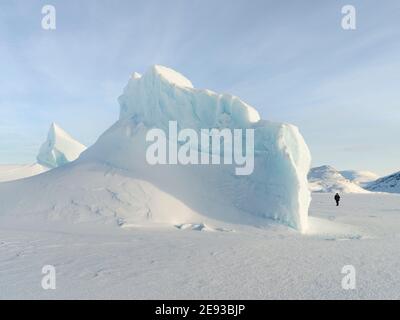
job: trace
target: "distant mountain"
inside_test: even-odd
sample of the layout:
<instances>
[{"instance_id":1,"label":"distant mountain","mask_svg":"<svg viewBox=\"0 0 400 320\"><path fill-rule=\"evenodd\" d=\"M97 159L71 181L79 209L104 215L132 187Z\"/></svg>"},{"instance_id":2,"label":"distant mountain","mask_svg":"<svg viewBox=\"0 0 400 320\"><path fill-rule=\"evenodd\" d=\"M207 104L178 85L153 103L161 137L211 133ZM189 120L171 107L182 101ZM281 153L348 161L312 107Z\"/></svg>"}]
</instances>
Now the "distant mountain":
<instances>
[{"instance_id":1,"label":"distant mountain","mask_svg":"<svg viewBox=\"0 0 400 320\"><path fill-rule=\"evenodd\" d=\"M351 181L347 179L337 170L330 166L326 165L324 166L316 167L311 169L308 175L309 185L311 192L329 193L333 193L337 192L342 193L368 193L368 191L364 189L356 183Z\"/></svg>"},{"instance_id":2,"label":"distant mountain","mask_svg":"<svg viewBox=\"0 0 400 320\"><path fill-rule=\"evenodd\" d=\"M340 171L340 174L350 181L355 183L363 187L368 183L377 180L380 176L370 171L368 171L348 170L344 170L346 171Z\"/></svg>"},{"instance_id":3,"label":"distant mountain","mask_svg":"<svg viewBox=\"0 0 400 320\"><path fill-rule=\"evenodd\" d=\"M398 172L381 178L375 181L368 183L365 188L368 190L376 192L377 192L400 193L400 172Z\"/></svg>"}]
</instances>

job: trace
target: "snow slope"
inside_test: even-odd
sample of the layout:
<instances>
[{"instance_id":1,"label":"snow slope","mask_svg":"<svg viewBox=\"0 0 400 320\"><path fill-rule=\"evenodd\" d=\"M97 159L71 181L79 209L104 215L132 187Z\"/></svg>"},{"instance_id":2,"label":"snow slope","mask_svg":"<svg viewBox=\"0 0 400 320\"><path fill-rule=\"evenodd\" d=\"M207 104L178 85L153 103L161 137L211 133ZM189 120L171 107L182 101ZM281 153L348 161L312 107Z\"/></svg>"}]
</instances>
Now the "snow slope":
<instances>
[{"instance_id":1,"label":"snow slope","mask_svg":"<svg viewBox=\"0 0 400 320\"><path fill-rule=\"evenodd\" d=\"M188 79L167 67L153 66L143 76L134 73L120 98L120 119L74 162L25 181L0 185L0 213L5 217L19 217L20 222L25 219L62 220L93 223L98 222L128 227L138 225L145 226L159 223L170 225L191 226L213 225L215 230L223 229L225 224L266 225L273 219L304 232L307 228L307 221L310 196L306 178L310 162L309 150L297 128L291 125L275 123L261 120L256 110L235 96L218 94L208 90L195 89ZM150 165L146 160L146 151L149 144L146 140L146 133L152 128L168 129L169 121L177 121L179 129L191 128L196 130L214 128L227 128L254 129L254 171L251 175L239 176L235 174L236 164L210 165ZM54 149L60 150L63 144L49 134L49 148L43 147L44 162L56 164L65 162ZM194 149L190 144L189 150L203 154L205 150Z\"/></svg>"},{"instance_id":2,"label":"snow slope","mask_svg":"<svg viewBox=\"0 0 400 320\"><path fill-rule=\"evenodd\" d=\"M364 189L356 183L349 180L344 177L339 171L334 168L330 166L325 165L325 166L316 167L311 169L308 175L309 185L312 192L333 193L337 192L342 193L367 193L368 191Z\"/></svg>"},{"instance_id":3,"label":"snow slope","mask_svg":"<svg viewBox=\"0 0 400 320\"><path fill-rule=\"evenodd\" d=\"M377 192L400 193L400 172L398 172L381 178L375 181L371 182L366 185L366 189L376 192Z\"/></svg>"},{"instance_id":4,"label":"snow slope","mask_svg":"<svg viewBox=\"0 0 400 320\"><path fill-rule=\"evenodd\" d=\"M345 171L340 171L340 174L350 181L355 183L361 186L362 188L366 184L373 181L377 180L379 177L378 175L374 173L369 171L349 170L343 170Z\"/></svg>"},{"instance_id":5,"label":"snow slope","mask_svg":"<svg viewBox=\"0 0 400 320\"><path fill-rule=\"evenodd\" d=\"M237 299L400 299L400 291L400 195L371 193L367 194L347 194L343 197L341 207L336 207L330 194L314 194L310 210L310 232L303 235L277 223L264 228L239 225L234 226L234 232L222 232L183 230L174 227L164 228L159 227L105 228L63 224L57 228L35 223L25 225L8 223L0 223L0 299ZM41 272L43 266L49 264L56 267L56 290L42 290L40 284L43 276ZM343 290L341 283L344 276L341 269L346 265L353 265L356 271L356 290Z\"/></svg>"},{"instance_id":6,"label":"snow slope","mask_svg":"<svg viewBox=\"0 0 400 320\"><path fill-rule=\"evenodd\" d=\"M9 181L21 179L28 177L29 177L40 174L47 171L49 169L48 168L39 164L32 164L30 165L0 165L0 182L4 182Z\"/></svg>"},{"instance_id":7,"label":"snow slope","mask_svg":"<svg viewBox=\"0 0 400 320\"><path fill-rule=\"evenodd\" d=\"M47 139L45 143L41 146L39 153L37 157L37 162L42 165L51 168L61 166L78 158L81 153L87 148L77 141L55 123L52 124L49 130Z\"/></svg>"}]
</instances>

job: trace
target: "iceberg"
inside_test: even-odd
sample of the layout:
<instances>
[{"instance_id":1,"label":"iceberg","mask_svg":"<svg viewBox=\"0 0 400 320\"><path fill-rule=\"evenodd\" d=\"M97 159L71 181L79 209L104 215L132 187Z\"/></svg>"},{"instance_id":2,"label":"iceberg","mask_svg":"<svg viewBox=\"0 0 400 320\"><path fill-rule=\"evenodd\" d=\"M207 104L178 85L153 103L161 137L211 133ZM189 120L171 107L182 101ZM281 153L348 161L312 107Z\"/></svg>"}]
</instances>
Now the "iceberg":
<instances>
[{"instance_id":1,"label":"iceberg","mask_svg":"<svg viewBox=\"0 0 400 320\"><path fill-rule=\"evenodd\" d=\"M37 156L37 163L43 166L50 168L55 168L66 164L77 159L82 152L87 148L72 137L59 126L55 123L52 123L48 133L47 139L42 145Z\"/></svg>"},{"instance_id":2,"label":"iceberg","mask_svg":"<svg viewBox=\"0 0 400 320\"><path fill-rule=\"evenodd\" d=\"M173 227L180 226L207 226L211 230L234 230L241 225L265 227L278 223L305 232L308 225L308 210L311 198L307 180L311 159L309 149L297 127L290 124L262 120L257 110L236 96L195 88L189 79L173 70L162 66L154 66L142 75L134 72L119 99L120 107L119 119L99 137L96 143L81 153L85 147L72 138L56 125L52 125L47 141L42 147L38 157L39 163L56 168L37 176L0 185L0 211L4 219L23 216L25 221L38 220L45 222L60 220L75 223L101 223L127 228L161 225ZM233 141L245 148L253 169L243 175L237 173L237 162L197 163L170 162L163 164L149 162L146 155L152 143L146 139L149 132L155 129L162 130L168 140L168 149L198 153L200 159L223 156L200 144L179 141L179 146L175 145L177 132L181 133L188 129L199 137L207 131L212 135L211 139L224 130L243 133ZM235 159L240 159L237 148L231 150L226 146L224 137L219 140L224 153L235 152ZM251 132L252 142L247 144L247 132ZM175 123L177 131L168 129L171 122ZM56 167L74 160L61 167Z\"/></svg>"},{"instance_id":3,"label":"iceberg","mask_svg":"<svg viewBox=\"0 0 400 320\"><path fill-rule=\"evenodd\" d=\"M78 158L81 152L87 148L81 144L69 135L55 123L52 123L48 135L47 140L42 145L37 156L37 163L26 165L0 165L0 182L5 182L23 179L41 174L50 170L68 163Z\"/></svg>"},{"instance_id":4,"label":"iceberg","mask_svg":"<svg viewBox=\"0 0 400 320\"><path fill-rule=\"evenodd\" d=\"M247 128L253 123L257 123L260 119L258 112L252 107L242 101L237 97L227 94L218 94L210 90L203 90L195 89L190 81L175 71L168 68L156 65L149 69L144 76L134 73L119 99L120 107L120 121L133 117L150 127L157 126L167 130L169 120L177 120L181 128L190 128L194 129L227 127L236 128Z\"/></svg>"},{"instance_id":5,"label":"iceberg","mask_svg":"<svg viewBox=\"0 0 400 320\"><path fill-rule=\"evenodd\" d=\"M273 219L301 231L306 231L310 194L306 178L310 167L311 158L309 150L297 127L290 124L278 123L262 120L257 110L237 97L229 94L219 94L209 90L196 89L187 78L175 71L166 67L155 65L142 75L137 73L133 74L119 99L120 107L119 121L103 134L96 143L83 154L80 161L102 161L114 167L136 173L136 177L147 181L183 202L189 207L202 214L220 220L230 220L229 211L239 210L244 217L247 213L253 216ZM248 176L237 176L233 165L208 166L202 165L150 165L145 158L147 148L146 133L153 128L158 128L168 132L170 121L175 121L179 130L190 128L200 133L205 129L254 129L254 171ZM229 208L225 213L213 209L222 207ZM208 152L203 150L195 150L199 152Z\"/></svg>"}]
</instances>

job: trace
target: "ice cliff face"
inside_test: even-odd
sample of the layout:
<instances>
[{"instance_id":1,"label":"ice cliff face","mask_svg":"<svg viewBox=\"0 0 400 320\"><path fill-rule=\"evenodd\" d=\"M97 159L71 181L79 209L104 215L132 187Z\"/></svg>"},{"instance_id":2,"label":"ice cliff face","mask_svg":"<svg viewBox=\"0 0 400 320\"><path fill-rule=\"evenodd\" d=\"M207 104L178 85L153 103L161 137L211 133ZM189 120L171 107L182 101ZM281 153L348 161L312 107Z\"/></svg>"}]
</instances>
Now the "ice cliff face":
<instances>
[{"instance_id":1,"label":"ice cliff face","mask_svg":"<svg viewBox=\"0 0 400 320\"><path fill-rule=\"evenodd\" d=\"M156 126L167 129L169 120L178 120L179 127L196 129L205 128L216 128L225 127L238 128L247 127L261 119L258 112L253 108L234 96L226 94L218 94L208 90L199 90L194 88L190 81L178 73L168 68L160 66L154 66L142 77L137 72L133 75L119 100L120 106L120 120L132 117L150 127Z\"/></svg>"},{"instance_id":2,"label":"ice cliff face","mask_svg":"<svg viewBox=\"0 0 400 320\"><path fill-rule=\"evenodd\" d=\"M41 146L39 153L37 157L37 161L39 164L49 168L55 168L61 166L78 158L81 153L86 149L86 147L74 139L67 133L56 124L53 122L49 130L46 142Z\"/></svg>"},{"instance_id":3,"label":"ice cliff face","mask_svg":"<svg viewBox=\"0 0 400 320\"><path fill-rule=\"evenodd\" d=\"M176 198L201 214L217 219L238 222L245 220L247 215L273 219L302 231L306 231L310 194L307 182L307 175L310 165L310 155L309 150L297 128L289 124L274 123L261 120L257 111L237 97L226 94L218 94L209 90L195 89L190 81L176 71L160 66L153 66L142 76L137 73L133 74L119 100L120 106L120 120L103 134L95 145L83 154L81 161L101 161L132 173L138 178L149 182ZM145 158L147 144L145 139L146 133L150 128L159 128L167 131L169 121L176 121L179 129L191 128L197 131L204 129L254 129L254 172L248 176L235 176L233 165L149 165ZM242 217L233 218L233 212L240 210Z\"/></svg>"}]
</instances>

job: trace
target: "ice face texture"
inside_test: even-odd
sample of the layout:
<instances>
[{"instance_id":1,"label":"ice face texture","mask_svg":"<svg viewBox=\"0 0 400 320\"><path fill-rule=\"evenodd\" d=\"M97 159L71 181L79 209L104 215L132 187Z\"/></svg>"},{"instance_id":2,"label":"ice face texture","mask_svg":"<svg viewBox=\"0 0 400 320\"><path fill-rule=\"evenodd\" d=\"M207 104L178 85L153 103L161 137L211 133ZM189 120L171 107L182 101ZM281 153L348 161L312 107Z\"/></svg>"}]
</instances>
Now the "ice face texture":
<instances>
[{"instance_id":1,"label":"ice face texture","mask_svg":"<svg viewBox=\"0 0 400 320\"><path fill-rule=\"evenodd\" d=\"M78 158L81 153L86 149L86 147L74 139L67 133L56 124L52 122L47 138L46 142L41 146L37 159L38 164L42 165L49 168L55 168L61 166Z\"/></svg>"},{"instance_id":2,"label":"ice face texture","mask_svg":"<svg viewBox=\"0 0 400 320\"><path fill-rule=\"evenodd\" d=\"M161 66L153 66L143 76L134 73L119 99L120 105L120 120L101 136L95 145L82 155L82 161L100 161L135 174L135 177L149 182L202 215L215 219L233 222L248 221L248 216L270 218L302 231L306 231L310 194L306 178L310 167L310 153L305 141L295 126L261 120L257 111L237 97L226 94L218 94L209 90L195 89L190 81L175 71ZM148 144L145 140L146 132L152 128L159 128L167 132L169 121L177 121L178 129L192 128L196 130L217 128L244 129L255 129L254 172L247 176L235 176L234 165L148 165L145 156ZM233 218L235 211L240 211L242 216Z\"/></svg>"},{"instance_id":3,"label":"ice face texture","mask_svg":"<svg viewBox=\"0 0 400 320\"><path fill-rule=\"evenodd\" d=\"M120 107L120 121L134 116L138 120L151 127L156 126L167 129L169 120L177 120L180 127L193 129L226 127L238 128L247 127L261 119L258 112L253 108L234 96L226 94L218 94L211 91L194 89L190 81L175 71L162 66L153 66L142 78L135 72L119 99Z\"/></svg>"}]
</instances>

